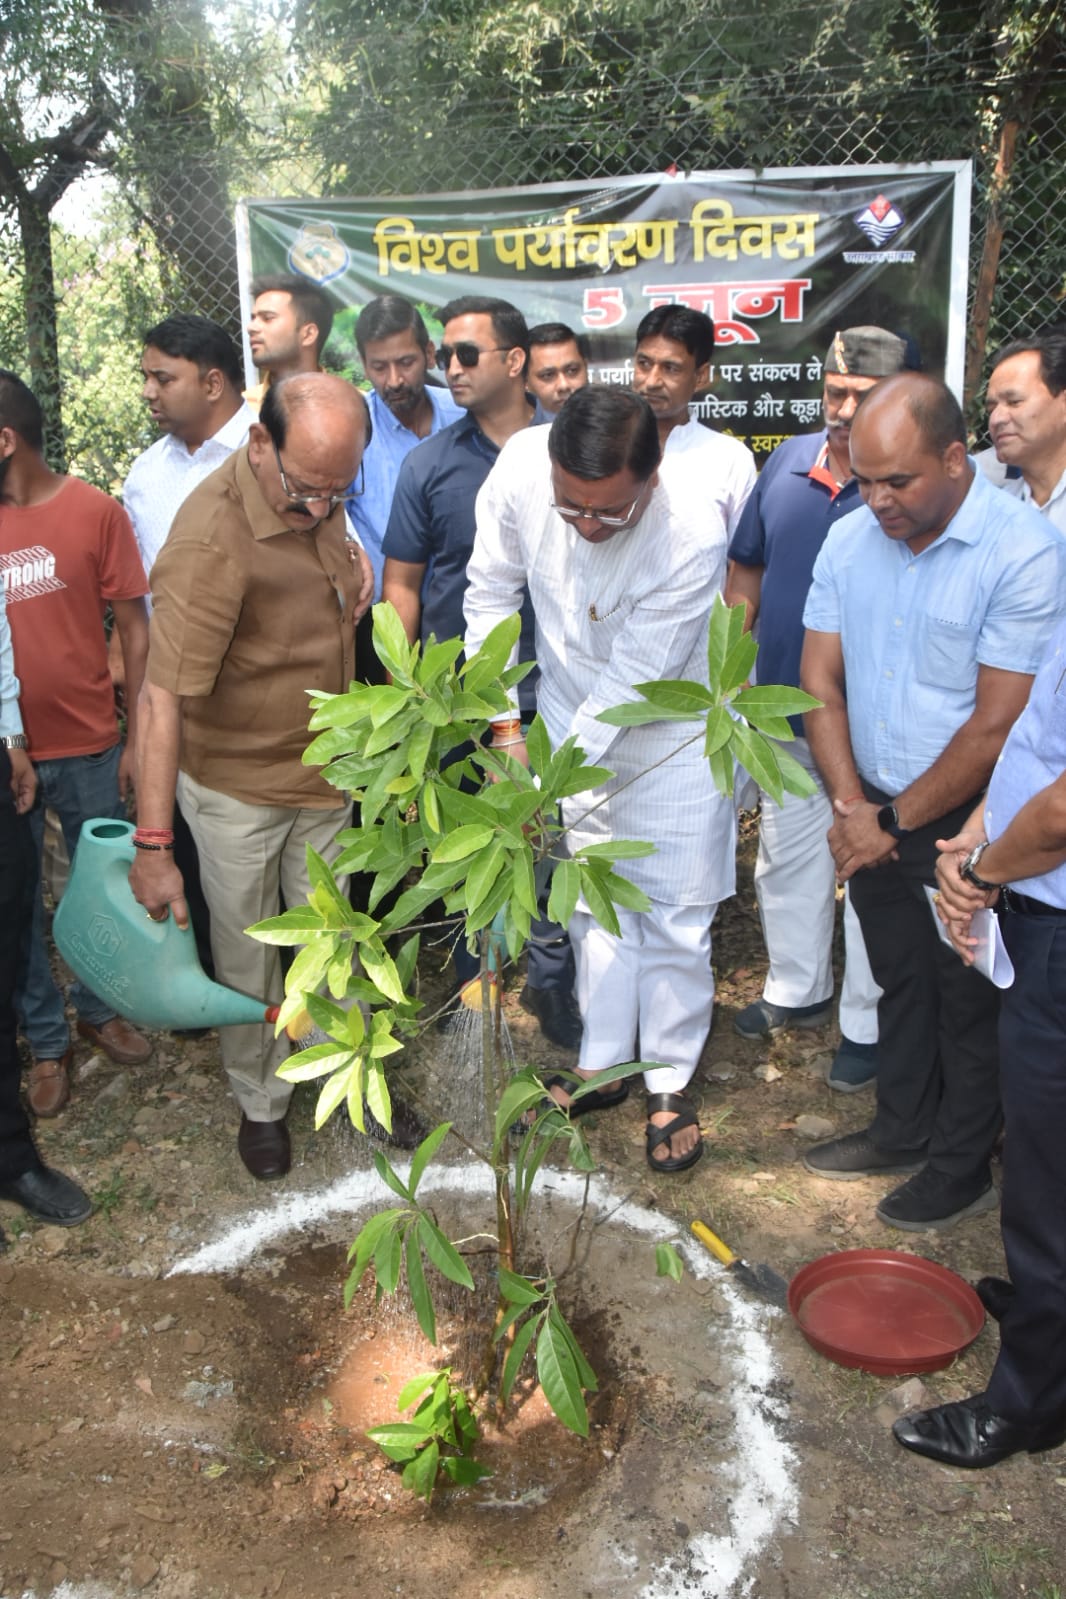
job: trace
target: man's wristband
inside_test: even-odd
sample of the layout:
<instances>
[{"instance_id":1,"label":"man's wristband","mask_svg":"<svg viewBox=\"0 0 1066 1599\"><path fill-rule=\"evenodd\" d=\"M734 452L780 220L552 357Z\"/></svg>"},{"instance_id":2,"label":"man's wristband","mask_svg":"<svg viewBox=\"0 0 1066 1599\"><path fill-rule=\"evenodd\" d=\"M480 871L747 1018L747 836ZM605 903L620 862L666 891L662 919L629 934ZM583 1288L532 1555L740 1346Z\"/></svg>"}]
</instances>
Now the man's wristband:
<instances>
[{"instance_id":1,"label":"man's wristband","mask_svg":"<svg viewBox=\"0 0 1066 1599\"><path fill-rule=\"evenodd\" d=\"M25 733L18 733L14 734L0 736L0 745L9 750L13 749L25 751L28 750L28 739Z\"/></svg>"}]
</instances>

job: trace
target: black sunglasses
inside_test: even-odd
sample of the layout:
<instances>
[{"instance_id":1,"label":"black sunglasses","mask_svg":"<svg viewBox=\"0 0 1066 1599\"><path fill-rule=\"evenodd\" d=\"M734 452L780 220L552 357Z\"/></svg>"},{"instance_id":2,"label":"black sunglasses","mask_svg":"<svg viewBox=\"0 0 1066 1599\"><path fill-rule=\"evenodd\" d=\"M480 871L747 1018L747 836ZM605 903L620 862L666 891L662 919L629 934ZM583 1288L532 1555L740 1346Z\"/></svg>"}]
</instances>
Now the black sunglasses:
<instances>
[{"instance_id":1,"label":"black sunglasses","mask_svg":"<svg viewBox=\"0 0 1066 1599\"><path fill-rule=\"evenodd\" d=\"M492 347L488 350L482 350L472 342L461 341L452 346L445 344L440 346L437 355L437 364L440 370L446 372L454 355L463 368L471 369L477 367L482 354L498 352L512 347Z\"/></svg>"}]
</instances>

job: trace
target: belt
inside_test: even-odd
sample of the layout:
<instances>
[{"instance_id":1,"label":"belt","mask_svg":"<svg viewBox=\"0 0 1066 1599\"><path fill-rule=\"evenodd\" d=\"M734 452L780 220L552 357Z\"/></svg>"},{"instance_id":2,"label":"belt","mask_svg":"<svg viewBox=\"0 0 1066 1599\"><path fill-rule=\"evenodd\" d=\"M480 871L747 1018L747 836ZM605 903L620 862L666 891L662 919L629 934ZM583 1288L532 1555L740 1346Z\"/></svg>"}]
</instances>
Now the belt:
<instances>
[{"instance_id":1,"label":"belt","mask_svg":"<svg viewBox=\"0 0 1066 1599\"><path fill-rule=\"evenodd\" d=\"M1002 891L1001 896L1005 909L1012 913L1036 917L1045 917L1066 919L1066 908L1058 907L1020 893L1012 888L1005 886Z\"/></svg>"}]
</instances>

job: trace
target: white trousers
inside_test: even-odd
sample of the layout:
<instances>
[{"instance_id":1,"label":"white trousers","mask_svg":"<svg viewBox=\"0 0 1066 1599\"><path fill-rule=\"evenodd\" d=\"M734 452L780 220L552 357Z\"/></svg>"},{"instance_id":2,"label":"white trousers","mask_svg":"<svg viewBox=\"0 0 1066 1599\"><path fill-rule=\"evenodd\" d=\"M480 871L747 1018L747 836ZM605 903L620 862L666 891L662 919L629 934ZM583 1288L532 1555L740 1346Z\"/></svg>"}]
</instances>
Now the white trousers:
<instances>
[{"instance_id":1,"label":"white trousers","mask_svg":"<svg viewBox=\"0 0 1066 1599\"><path fill-rule=\"evenodd\" d=\"M831 1000L833 989L832 954L836 896L835 867L826 837L834 816L806 741L799 739L786 747L817 781L818 793L805 799L786 793L780 807L762 791L759 845L754 877L757 902L770 964L763 994L768 1003L793 1009ZM881 991L872 976L858 920L846 896L844 913L845 967L839 1010L841 1034L854 1042L868 1044L877 1042L877 1002Z\"/></svg>"},{"instance_id":2,"label":"white trousers","mask_svg":"<svg viewBox=\"0 0 1066 1599\"><path fill-rule=\"evenodd\" d=\"M204 894L210 911L212 951L218 982L271 1004L281 1001L284 991L278 948L247 937L246 927L278 913L282 893L288 909L305 904L309 888L305 857L308 843L331 864L339 853L335 835L350 822L350 807L315 809L250 805L199 784L184 773L178 775L177 798L197 845ZM272 1024L250 1024L220 1028L222 1061L238 1104L251 1121L265 1122L283 1119L294 1087L275 1074L290 1052L286 1034L275 1040ZM347 877L337 881L346 893Z\"/></svg>"},{"instance_id":3,"label":"white trousers","mask_svg":"<svg viewBox=\"0 0 1066 1599\"><path fill-rule=\"evenodd\" d=\"M638 1031L641 1059L663 1063L643 1076L649 1093L682 1092L695 1071L711 1025L714 992L710 927L717 905L678 906L653 901L651 910L637 913L617 908L622 938L616 938L597 923L581 899L569 925L576 966L576 993L584 1028L579 1067L592 1072L635 1059Z\"/></svg>"}]
</instances>

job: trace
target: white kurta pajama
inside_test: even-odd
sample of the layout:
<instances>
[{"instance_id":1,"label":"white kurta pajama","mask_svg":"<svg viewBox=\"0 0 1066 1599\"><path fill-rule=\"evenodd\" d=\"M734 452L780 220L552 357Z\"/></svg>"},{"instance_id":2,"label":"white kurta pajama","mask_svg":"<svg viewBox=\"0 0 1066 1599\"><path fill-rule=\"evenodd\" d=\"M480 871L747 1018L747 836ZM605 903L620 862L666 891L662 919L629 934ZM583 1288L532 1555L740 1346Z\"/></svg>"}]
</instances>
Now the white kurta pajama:
<instances>
[{"instance_id":1,"label":"white kurta pajama","mask_svg":"<svg viewBox=\"0 0 1066 1599\"><path fill-rule=\"evenodd\" d=\"M564 816L574 848L611 839L645 839L656 844L656 854L619 863L619 869L651 897L649 913L620 912L621 940L601 930L581 901L570 928L577 966L577 993L585 1029L579 1066L592 1072L634 1058L638 1029L642 1058L664 1063L645 1077L650 1092L678 1092L696 1068L710 1023L714 989L710 963L710 923L718 902L735 891L735 836L732 804L715 790L700 738L680 754L673 753L700 724L662 723L621 730L595 720L599 710L638 698L631 685L659 677L707 679L706 645L709 610L725 574L726 526L679 515L660 483L638 524L593 545L552 510L547 428L522 432L506 444L477 501L477 531L465 603L467 653L477 649L495 624L518 609L527 583L536 617L536 654L540 667L539 706L553 749L573 733L589 760L616 773L609 785L565 801Z\"/></svg>"}]
</instances>

